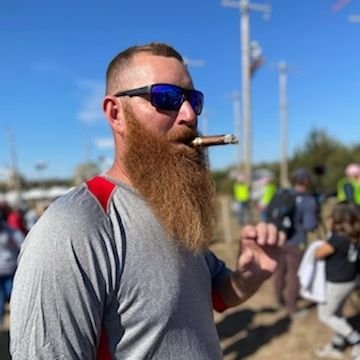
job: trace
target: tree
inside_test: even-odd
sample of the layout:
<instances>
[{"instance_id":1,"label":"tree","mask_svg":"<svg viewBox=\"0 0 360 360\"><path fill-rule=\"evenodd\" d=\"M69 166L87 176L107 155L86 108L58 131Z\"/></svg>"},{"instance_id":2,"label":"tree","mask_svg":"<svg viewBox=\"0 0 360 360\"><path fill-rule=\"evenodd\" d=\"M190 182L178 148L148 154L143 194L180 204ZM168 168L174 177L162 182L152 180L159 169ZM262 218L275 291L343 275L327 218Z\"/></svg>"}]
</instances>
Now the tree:
<instances>
[{"instance_id":1,"label":"tree","mask_svg":"<svg viewBox=\"0 0 360 360\"><path fill-rule=\"evenodd\" d=\"M336 185L339 179L344 176L344 170L347 164L354 162L359 162L360 156L360 145L351 147L347 147L337 140L329 136L325 130L318 129L314 129L310 131L308 138L302 146L296 150L293 157L290 161L290 166L291 170L300 167L305 167L313 171L320 166L324 166L325 172L323 176L314 174L315 176L315 184L318 189L320 186L322 191L328 194L336 193ZM358 151L355 153L355 148Z\"/></svg>"},{"instance_id":2,"label":"tree","mask_svg":"<svg viewBox=\"0 0 360 360\"><path fill-rule=\"evenodd\" d=\"M94 176L100 172L99 166L96 163L92 162L86 162L88 163L83 163L78 166L75 170L74 181L75 185L81 184L83 182L87 179L88 179Z\"/></svg>"}]
</instances>

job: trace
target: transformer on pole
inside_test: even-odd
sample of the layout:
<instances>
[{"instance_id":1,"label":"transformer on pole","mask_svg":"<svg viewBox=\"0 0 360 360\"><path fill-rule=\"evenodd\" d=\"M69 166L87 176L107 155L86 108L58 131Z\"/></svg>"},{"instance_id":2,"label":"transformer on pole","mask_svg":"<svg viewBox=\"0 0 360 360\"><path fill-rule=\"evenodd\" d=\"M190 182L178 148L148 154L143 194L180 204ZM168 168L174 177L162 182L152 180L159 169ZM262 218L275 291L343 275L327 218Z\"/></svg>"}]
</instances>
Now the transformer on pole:
<instances>
[{"instance_id":1,"label":"transformer on pole","mask_svg":"<svg viewBox=\"0 0 360 360\"><path fill-rule=\"evenodd\" d=\"M270 6L266 5L256 4L251 3L247 0L222 0L222 6L229 7L238 8L240 12L240 24L241 46L241 59L242 81L242 112L243 130L242 134L243 148L243 169L245 178L247 183L250 184L252 175L252 133L251 110L251 72L250 49L250 11L252 10L261 12L266 16L268 16L270 12Z\"/></svg>"}]
</instances>

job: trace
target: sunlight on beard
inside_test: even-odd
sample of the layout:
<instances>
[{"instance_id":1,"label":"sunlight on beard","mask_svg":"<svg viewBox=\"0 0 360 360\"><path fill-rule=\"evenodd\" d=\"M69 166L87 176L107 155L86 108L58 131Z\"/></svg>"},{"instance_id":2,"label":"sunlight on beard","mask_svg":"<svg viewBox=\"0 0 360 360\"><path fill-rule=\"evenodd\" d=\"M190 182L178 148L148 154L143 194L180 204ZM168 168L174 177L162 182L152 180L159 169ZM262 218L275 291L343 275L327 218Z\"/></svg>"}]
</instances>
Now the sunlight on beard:
<instances>
[{"instance_id":1,"label":"sunlight on beard","mask_svg":"<svg viewBox=\"0 0 360 360\"><path fill-rule=\"evenodd\" d=\"M186 127L178 127L165 136L159 136L143 127L131 110L127 109L125 112L127 124L127 148L125 158L125 165L132 182L134 186L143 197L147 200L155 215L166 231L180 246L195 252L206 248L213 235L215 220L215 186L204 155L202 150L188 146L179 146L179 142L188 143L197 135L196 131Z\"/></svg>"}]
</instances>

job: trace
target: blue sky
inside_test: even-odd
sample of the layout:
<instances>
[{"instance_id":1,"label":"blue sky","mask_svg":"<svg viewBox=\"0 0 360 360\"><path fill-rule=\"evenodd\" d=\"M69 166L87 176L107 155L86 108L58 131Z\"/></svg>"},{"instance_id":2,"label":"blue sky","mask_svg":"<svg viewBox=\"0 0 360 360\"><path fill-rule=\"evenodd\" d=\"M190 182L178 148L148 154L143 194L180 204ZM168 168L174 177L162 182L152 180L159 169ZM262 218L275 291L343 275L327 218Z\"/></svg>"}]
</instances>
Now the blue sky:
<instances>
[{"instance_id":1,"label":"blue sky","mask_svg":"<svg viewBox=\"0 0 360 360\"><path fill-rule=\"evenodd\" d=\"M40 0L0 0L0 35L1 47L0 70L0 172L12 166L12 149L15 149L17 167L26 178L53 177L67 178L73 175L76 166L88 160L97 161L100 157L112 159L113 149L105 146L112 134L101 112L101 101L104 89L104 74L109 61L120 51L129 46L156 40L170 43L189 59L190 68L196 87L205 93L205 116L199 118L200 128L204 129L206 119L208 134L235 133L232 93L241 89L240 15L239 10L222 6L220 0L143 1L129 0ZM346 144L360 143L360 23L349 22L349 15L360 14L360 0L349 1L340 11L335 12L332 6L340 0L270 0L271 20L265 21L260 13L252 11L250 23L251 40L258 41L262 49L265 62L252 79L252 156L254 162L279 160L279 93L277 63L285 60L289 66L288 83L288 127L289 155L302 144L312 128L320 128ZM210 161L212 169L222 169L237 162L237 146L210 148ZM40 172L35 165L41 160L49 166Z\"/></svg>"}]
</instances>

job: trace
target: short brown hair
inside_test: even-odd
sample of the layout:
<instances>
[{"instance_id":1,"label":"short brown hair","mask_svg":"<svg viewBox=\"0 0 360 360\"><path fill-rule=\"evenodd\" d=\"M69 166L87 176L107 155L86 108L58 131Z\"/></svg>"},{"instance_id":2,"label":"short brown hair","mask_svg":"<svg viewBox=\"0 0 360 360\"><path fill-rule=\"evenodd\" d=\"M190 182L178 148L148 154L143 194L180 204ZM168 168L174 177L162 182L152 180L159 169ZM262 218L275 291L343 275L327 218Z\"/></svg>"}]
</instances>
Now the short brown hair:
<instances>
[{"instance_id":1,"label":"short brown hair","mask_svg":"<svg viewBox=\"0 0 360 360\"><path fill-rule=\"evenodd\" d=\"M331 221L331 231L336 234L342 235L348 237L353 244L360 247L360 210L355 204L345 202L341 202L336 204L332 212Z\"/></svg>"},{"instance_id":2,"label":"short brown hair","mask_svg":"<svg viewBox=\"0 0 360 360\"><path fill-rule=\"evenodd\" d=\"M106 76L106 94L111 94L114 90L115 85L113 84L116 82L119 75L127 66L129 66L131 61L134 57L136 55L143 52L158 56L171 57L175 58L185 65L185 61L178 51L177 51L171 46L165 43L157 42L151 42L151 43L140 45L136 45L128 48L116 55L110 63L107 69Z\"/></svg>"}]
</instances>

